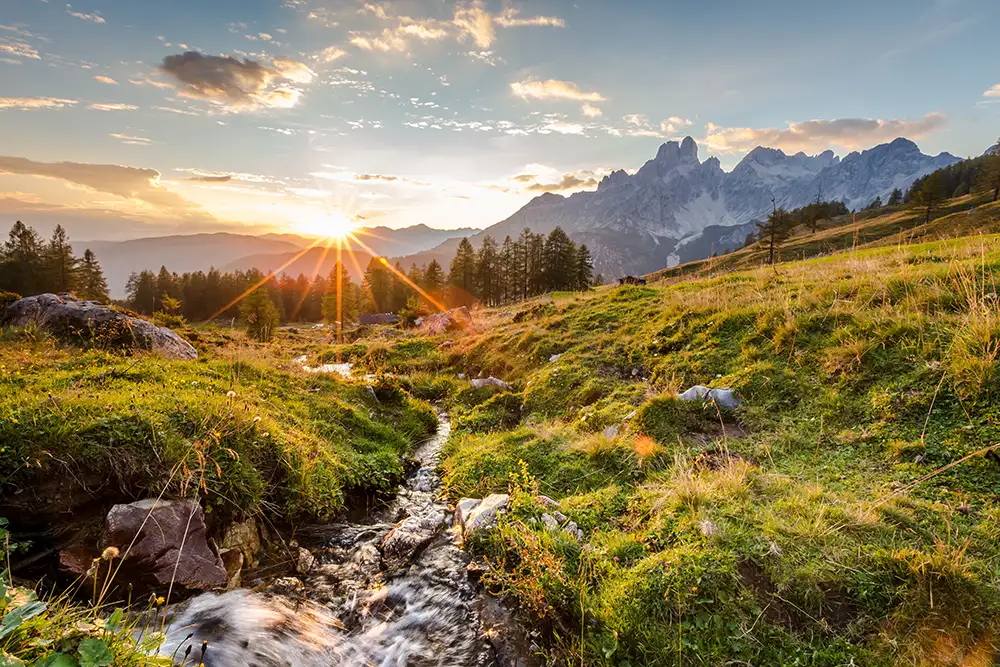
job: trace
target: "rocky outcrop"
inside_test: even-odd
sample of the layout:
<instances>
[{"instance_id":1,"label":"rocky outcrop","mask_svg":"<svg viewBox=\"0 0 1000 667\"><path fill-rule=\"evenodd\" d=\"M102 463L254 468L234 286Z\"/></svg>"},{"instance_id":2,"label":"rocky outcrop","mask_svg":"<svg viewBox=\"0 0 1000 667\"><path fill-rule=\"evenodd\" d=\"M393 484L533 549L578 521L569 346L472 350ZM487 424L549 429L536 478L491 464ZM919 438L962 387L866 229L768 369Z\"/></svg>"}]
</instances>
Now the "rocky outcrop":
<instances>
[{"instance_id":1,"label":"rocky outcrop","mask_svg":"<svg viewBox=\"0 0 1000 667\"><path fill-rule=\"evenodd\" d=\"M126 314L95 301L79 300L67 295L41 294L20 299L9 304L0 311L0 324L16 326L27 326L33 324L66 342L84 342L110 348L143 349L150 350L168 358L183 359L197 359L197 351L186 341L169 329L157 326L145 320Z\"/></svg>"},{"instance_id":2,"label":"rocky outcrop","mask_svg":"<svg viewBox=\"0 0 1000 667\"><path fill-rule=\"evenodd\" d=\"M134 572L140 579L152 579L159 585L178 584L190 589L207 590L226 587L232 577L221 557L212 551L206 538L206 528L203 511L197 501L148 499L128 504L116 505L109 511L105 521L106 542L117 549L124 562L123 571Z\"/></svg>"}]
</instances>

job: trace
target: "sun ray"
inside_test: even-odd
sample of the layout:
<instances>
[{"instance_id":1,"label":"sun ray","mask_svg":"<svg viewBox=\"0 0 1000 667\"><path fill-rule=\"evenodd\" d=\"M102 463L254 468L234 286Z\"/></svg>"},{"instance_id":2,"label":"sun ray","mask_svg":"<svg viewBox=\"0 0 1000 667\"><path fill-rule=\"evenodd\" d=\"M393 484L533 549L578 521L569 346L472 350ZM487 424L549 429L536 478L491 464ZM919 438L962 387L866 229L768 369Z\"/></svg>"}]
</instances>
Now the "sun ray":
<instances>
[{"instance_id":1,"label":"sun ray","mask_svg":"<svg viewBox=\"0 0 1000 667\"><path fill-rule=\"evenodd\" d=\"M359 239L351 232L347 236L354 240L364 249L374 256L379 258L386 267L401 280L417 292L442 313L448 309L438 301L431 295L411 280L402 272L396 269L386 258L381 256Z\"/></svg>"}]
</instances>

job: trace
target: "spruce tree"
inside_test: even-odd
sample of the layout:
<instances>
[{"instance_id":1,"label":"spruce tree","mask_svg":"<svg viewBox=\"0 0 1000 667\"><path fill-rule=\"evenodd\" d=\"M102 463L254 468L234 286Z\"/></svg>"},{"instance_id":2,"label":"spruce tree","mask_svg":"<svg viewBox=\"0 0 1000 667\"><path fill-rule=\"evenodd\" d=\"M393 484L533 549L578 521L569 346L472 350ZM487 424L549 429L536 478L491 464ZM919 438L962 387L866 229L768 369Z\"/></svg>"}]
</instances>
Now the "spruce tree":
<instances>
[{"instance_id":1,"label":"spruce tree","mask_svg":"<svg viewBox=\"0 0 1000 667\"><path fill-rule=\"evenodd\" d=\"M508 234L501 247L499 260L501 276L501 303L508 303L515 298L517 271L516 252L515 243Z\"/></svg>"},{"instance_id":2,"label":"spruce tree","mask_svg":"<svg viewBox=\"0 0 1000 667\"><path fill-rule=\"evenodd\" d=\"M448 279L448 283L451 289L452 299L456 305L470 305L475 296L476 266L476 254L474 248L467 238L463 238L460 242L450 267Z\"/></svg>"},{"instance_id":3,"label":"spruce tree","mask_svg":"<svg viewBox=\"0 0 1000 667\"><path fill-rule=\"evenodd\" d=\"M393 279L388 267L388 260L381 257L372 257L365 271L363 285L363 292L365 300L363 310L368 313L380 313L387 312L392 307L393 287Z\"/></svg>"},{"instance_id":4,"label":"spruce tree","mask_svg":"<svg viewBox=\"0 0 1000 667\"><path fill-rule=\"evenodd\" d=\"M887 204L889 206L895 206L901 204L903 200L903 192L899 188L895 188L890 195Z\"/></svg>"},{"instance_id":5,"label":"spruce tree","mask_svg":"<svg viewBox=\"0 0 1000 667\"><path fill-rule=\"evenodd\" d=\"M478 296L487 306L493 306L499 304L499 283L498 266L499 256L496 241L488 234L483 240L480 250L476 258L475 281Z\"/></svg>"},{"instance_id":6,"label":"spruce tree","mask_svg":"<svg viewBox=\"0 0 1000 667\"><path fill-rule=\"evenodd\" d=\"M24 296L34 295L41 292L44 286L43 275L43 248L36 231L32 228L25 225L20 221L16 221L9 233L8 239L0 251L0 288Z\"/></svg>"},{"instance_id":7,"label":"spruce tree","mask_svg":"<svg viewBox=\"0 0 1000 667\"><path fill-rule=\"evenodd\" d=\"M267 342L271 339L280 322L280 314L270 295L266 285L262 285L253 291L241 301L239 311L241 318L247 326L247 332L250 337L262 342Z\"/></svg>"},{"instance_id":8,"label":"spruce tree","mask_svg":"<svg viewBox=\"0 0 1000 667\"><path fill-rule=\"evenodd\" d=\"M339 262L334 265L328 278L325 282L326 291L322 301L322 318L328 323L335 323L338 319L338 284L337 277L339 269L340 279L339 287L340 291L340 319L341 323L352 322L357 319L357 306L355 292L356 286L352 283L349 273L343 265Z\"/></svg>"},{"instance_id":9,"label":"spruce tree","mask_svg":"<svg viewBox=\"0 0 1000 667\"><path fill-rule=\"evenodd\" d=\"M591 288L593 280L593 262L589 250L585 244L581 244L577 249L575 261L575 280L574 289L584 291Z\"/></svg>"},{"instance_id":10,"label":"spruce tree","mask_svg":"<svg viewBox=\"0 0 1000 667\"><path fill-rule=\"evenodd\" d=\"M158 305L156 275L150 271L145 270L139 273L132 273L126 285L127 300L131 309L137 312L145 314L152 314Z\"/></svg>"},{"instance_id":11,"label":"spruce tree","mask_svg":"<svg viewBox=\"0 0 1000 667\"><path fill-rule=\"evenodd\" d=\"M44 269L42 278L44 291L61 294L73 291L77 261L72 254L72 249L64 229L61 225L56 225L50 240L44 247L42 253Z\"/></svg>"},{"instance_id":12,"label":"spruce tree","mask_svg":"<svg viewBox=\"0 0 1000 667\"><path fill-rule=\"evenodd\" d=\"M577 255L575 246L568 236L560 227L555 227L544 242L544 290L569 290L575 287Z\"/></svg>"},{"instance_id":13,"label":"spruce tree","mask_svg":"<svg viewBox=\"0 0 1000 667\"><path fill-rule=\"evenodd\" d=\"M445 277L441 265L436 259L432 259L423 272L423 281L421 284L422 288L433 297L438 298L445 282Z\"/></svg>"},{"instance_id":14,"label":"spruce tree","mask_svg":"<svg viewBox=\"0 0 1000 667\"><path fill-rule=\"evenodd\" d=\"M938 208L941 202L945 197L944 184L940 172L934 172L926 177L914 194L914 203L925 209L925 223L929 223L933 212Z\"/></svg>"},{"instance_id":15,"label":"spruce tree","mask_svg":"<svg viewBox=\"0 0 1000 667\"><path fill-rule=\"evenodd\" d=\"M80 264L77 276L77 294L80 298L104 302L109 301L108 286L96 256L91 250L87 249Z\"/></svg>"}]
</instances>

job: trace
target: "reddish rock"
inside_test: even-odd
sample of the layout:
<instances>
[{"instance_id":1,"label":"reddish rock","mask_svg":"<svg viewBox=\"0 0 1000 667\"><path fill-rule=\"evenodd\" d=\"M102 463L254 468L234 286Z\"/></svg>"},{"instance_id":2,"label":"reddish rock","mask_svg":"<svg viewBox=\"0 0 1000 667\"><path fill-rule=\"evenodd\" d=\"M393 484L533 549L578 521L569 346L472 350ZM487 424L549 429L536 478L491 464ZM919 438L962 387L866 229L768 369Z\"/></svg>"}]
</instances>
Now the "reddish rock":
<instances>
[{"instance_id":1,"label":"reddish rock","mask_svg":"<svg viewBox=\"0 0 1000 667\"><path fill-rule=\"evenodd\" d=\"M107 542L119 549L129 568L144 576L149 575L161 584L175 583L191 589L206 590L226 587L228 578L226 568L221 559L209 546L206 537L206 528L203 511L196 501L146 499L134 503L113 506L106 517L105 528Z\"/></svg>"}]
</instances>

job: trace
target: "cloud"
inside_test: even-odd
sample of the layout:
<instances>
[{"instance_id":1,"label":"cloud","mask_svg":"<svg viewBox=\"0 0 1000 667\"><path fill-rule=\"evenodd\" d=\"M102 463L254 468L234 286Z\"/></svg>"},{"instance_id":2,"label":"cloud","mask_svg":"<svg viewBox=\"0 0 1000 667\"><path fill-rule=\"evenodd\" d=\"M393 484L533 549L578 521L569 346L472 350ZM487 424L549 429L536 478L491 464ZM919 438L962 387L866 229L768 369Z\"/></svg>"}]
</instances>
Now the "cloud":
<instances>
[{"instance_id":1,"label":"cloud","mask_svg":"<svg viewBox=\"0 0 1000 667\"><path fill-rule=\"evenodd\" d=\"M569 135L584 135L586 129L582 124L563 121L564 120L553 120L540 127L540 133L554 132Z\"/></svg>"},{"instance_id":2,"label":"cloud","mask_svg":"<svg viewBox=\"0 0 1000 667\"><path fill-rule=\"evenodd\" d=\"M741 152L750 150L760 145L792 152L804 151L810 153L818 153L832 146L836 146L851 150L864 148L900 137L917 138L942 128L946 122L945 117L937 113L931 113L918 120L891 119L849 118L829 120L812 120L790 124L785 128L725 128L709 122L706 126L706 136L698 141L710 149L721 152Z\"/></svg>"},{"instance_id":3,"label":"cloud","mask_svg":"<svg viewBox=\"0 0 1000 667\"><path fill-rule=\"evenodd\" d=\"M351 43L358 48L371 51L396 52L408 52L412 40L428 42L451 38L461 43L471 42L481 49L488 49L496 42L496 28L539 27L565 27L565 21L561 18L549 16L520 17L516 9L509 8L496 15L489 12L481 0L457 3L451 20L428 18L417 19L407 16L390 14L385 5L365 3L361 12L370 14L380 21L395 24L380 31L368 32L355 31L351 35Z\"/></svg>"},{"instance_id":4,"label":"cloud","mask_svg":"<svg viewBox=\"0 0 1000 667\"><path fill-rule=\"evenodd\" d=\"M96 23L102 24L106 22L105 19L96 13L84 13L73 11L71 5L67 3L66 8L68 14L74 17Z\"/></svg>"},{"instance_id":5,"label":"cloud","mask_svg":"<svg viewBox=\"0 0 1000 667\"><path fill-rule=\"evenodd\" d=\"M502 27L557 27L562 28L566 26L565 20L559 17L541 16L523 18L518 16L518 10L511 8L506 8L502 14L494 19L496 24Z\"/></svg>"},{"instance_id":6,"label":"cloud","mask_svg":"<svg viewBox=\"0 0 1000 667\"><path fill-rule=\"evenodd\" d=\"M511 91L517 96L527 99L550 100L570 100L586 102L603 102L607 99L597 92L584 92L573 82L549 79L544 81L536 80L528 80L516 82L510 84Z\"/></svg>"},{"instance_id":7,"label":"cloud","mask_svg":"<svg viewBox=\"0 0 1000 667\"><path fill-rule=\"evenodd\" d=\"M21 39L4 37L0 37L0 54L5 54L21 58L37 60L41 58L37 50Z\"/></svg>"},{"instance_id":8,"label":"cloud","mask_svg":"<svg viewBox=\"0 0 1000 667\"><path fill-rule=\"evenodd\" d=\"M108 136L121 140L124 143L130 145L140 145L144 146L152 144L152 140L147 138L117 133L113 133Z\"/></svg>"},{"instance_id":9,"label":"cloud","mask_svg":"<svg viewBox=\"0 0 1000 667\"><path fill-rule=\"evenodd\" d=\"M322 62L327 63L334 62L346 56L348 54L342 49L335 46L331 46L324 49L313 56L313 58Z\"/></svg>"},{"instance_id":10,"label":"cloud","mask_svg":"<svg viewBox=\"0 0 1000 667\"><path fill-rule=\"evenodd\" d=\"M172 89L176 86L168 82L164 82L153 80L147 77L145 78L139 78L129 79L129 83L140 86L147 85L162 89Z\"/></svg>"},{"instance_id":11,"label":"cloud","mask_svg":"<svg viewBox=\"0 0 1000 667\"><path fill-rule=\"evenodd\" d=\"M160 106L156 106L152 108L156 110L170 113L179 115L192 116L199 116L200 114L189 110Z\"/></svg>"},{"instance_id":12,"label":"cloud","mask_svg":"<svg viewBox=\"0 0 1000 667\"><path fill-rule=\"evenodd\" d=\"M675 134L680 132L680 128L692 126L694 121L674 116L673 116L661 121L660 128L661 132L668 134Z\"/></svg>"},{"instance_id":13,"label":"cloud","mask_svg":"<svg viewBox=\"0 0 1000 667\"><path fill-rule=\"evenodd\" d=\"M561 180L555 183L542 183L536 182L537 176L527 174L515 176L513 180L520 182L531 182L524 190L531 192L555 192L576 191L597 187L598 181L591 172L586 172L581 174L567 173L562 175Z\"/></svg>"},{"instance_id":14,"label":"cloud","mask_svg":"<svg viewBox=\"0 0 1000 667\"><path fill-rule=\"evenodd\" d=\"M1000 97L1000 83L998 83L982 93L984 97Z\"/></svg>"},{"instance_id":15,"label":"cloud","mask_svg":"<svg viewBox=\"0 0 1000 667\"><path fill-rule=\"evenodd\" d=\"M48 97L38 98L22 98L0 97L0 110L9 109L14 109L23 111L45 109L59 109L79 103L75 100Z\"/></svg>"},{"instance_id":16,"label":"cloud","mask_svg":"<svg viewBox=\"0 0 1000 667\"><path fill-rule=\"evenodd\" d=\"M303 84L311 81L315 75L306 65L292 59L281 57L273 58L271 67L249 59L242 60L228 56L213 56L190 51L165 57L160 67L161 71L173 77L183 84L180 95L187 97L204 100L236 110L248 110L273 107L288 108L295 105L300 94L299 90L289 86L287 82Z\"/></svg>"},{"instance_id":17,"label":"cloud","mask_svg":"<svg viewBox=\"0 0 1000 667\"><path fill-rule=\"evenodd\" d=\"M148 205L162 214L174 217L214 219L195 204L161 185L159 172L152 169L115 165L80 163L73 162L47 163L16 157L0 157L0 173L43 177L63 180L100 192Z\"/></svg>"},{"instance_id":18,"label":"cloud","mask_svg":"<svg viewBox=\"0 0 1000 667\"><path fill-rule=\"evenodd\" d=\"M98 82L113 85L117 85L118 82L114 79L108 76L102 75L98 75L93 78Z\"/></svg>"},{"instance_id":19,"label":"cloud","mask_svg":"<svg viewBox=\"0 0 1000 667\"><path fill-rule=\"evenodd\" d=\"M87 106L89 109L97 111L133 111L138 109L136 105L117 103L94 103Z\"/></svg>"},{"instance_id":20,"label":"cloud","mask_svg":"<svg viewBox=\"0 0 1000 667\"><path fill-rule=\"evenodd\" d=\"M593 118L602 116L602 112L600 108L593 106L590 104L584 103L581 109L583 114L588 117Z\"/></svg>"}]
</instances>

